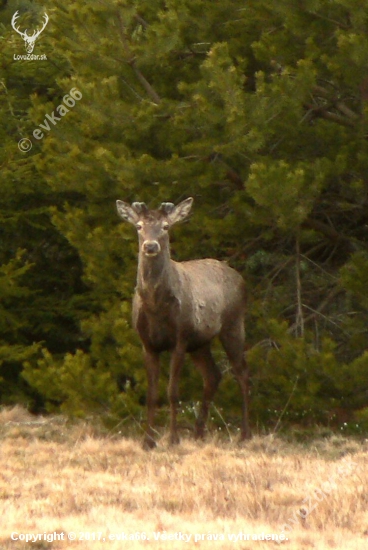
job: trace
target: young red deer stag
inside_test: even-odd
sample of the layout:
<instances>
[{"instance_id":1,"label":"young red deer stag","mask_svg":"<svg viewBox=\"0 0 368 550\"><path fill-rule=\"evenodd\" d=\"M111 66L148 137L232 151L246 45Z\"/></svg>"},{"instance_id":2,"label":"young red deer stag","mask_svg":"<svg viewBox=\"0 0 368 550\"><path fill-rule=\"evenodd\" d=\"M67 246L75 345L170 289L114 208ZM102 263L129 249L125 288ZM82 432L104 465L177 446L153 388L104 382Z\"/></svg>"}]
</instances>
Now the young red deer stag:
<instances>
[{"instance_id":1,"label":"young red deer stag","mask_svg":"<svg viewBox=\"0 0 368 550\"><path fill-rule=\"evenodd\" d=\"M148 425L144 443L146 447L154 447L154 416L158 398L159 354L164 351L171 351L171 356L168 395L170 406L170 443L179 443L176 420L178 403L178 380L184 361L185 353L189 353L204 379L204 392L200 411L196 421L195 437L203 438L210 403L219 385L221 373L212 356L210 346L214 337L219 336L241 390L242 398L242 412L241 439L250 438L248 415L248 372L244 356L245 341L244 324L245 302L245 283L241 275L225 263L212 259L195 260L178 263L170 259L169 228L187 217L194 199L188 198L176 206L168 202L162 203L158 210L149 210L145 203L135 202L130 205L118 199L117 209L120 216L135 226L138 232L139 246L137 284L133 301L133 323L143 344L145 365L148 378L147 406L148 410Z\"/></svg>"}]
</instances>

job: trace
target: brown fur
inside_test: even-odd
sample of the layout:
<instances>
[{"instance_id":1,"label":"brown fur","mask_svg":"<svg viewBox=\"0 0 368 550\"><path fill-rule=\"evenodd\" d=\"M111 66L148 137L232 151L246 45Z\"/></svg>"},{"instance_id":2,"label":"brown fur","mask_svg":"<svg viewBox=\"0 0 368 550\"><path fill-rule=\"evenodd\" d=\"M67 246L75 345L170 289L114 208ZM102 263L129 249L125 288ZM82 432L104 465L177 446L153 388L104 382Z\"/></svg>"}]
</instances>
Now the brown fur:
<instances>
[{"instance_id":1,"label":"brown fur","mask_svg":"<svg viewBox=\"0 0 368 550\"><path fill-rule=\"evenodd\" d=\"M159 354L163 351L171 351L171 356L168 394L170 405L170 443L179 443L177 428L178 383L186 352L190 354L204 381L204 391L201 409L196 422L195 437L203 437L209 407L221 379L221 373L212 356L210 346L214 337L219 336L230 362L234 374L239 383L243 399L241 433L242 440L250 437L248 414L248 373L244 356L245 337L244 328L244 317L246 300L245 283L240 274L223 262L211 259L177 262L171 260L168 230L173 224L185 218L189 213L193 199L187 199L175 207L172 203L163 203L159 210L148 210L144 203L135 203L131 206L121 201L117 201L118 211L122 218L137 226L139 238L139 249L137 283L133 304L133 323L142 341L148 380L147 404L148 410L148 425L145 441L146 447L154 447L154 416L158 398Z\"/></svg>"}]
</instances>

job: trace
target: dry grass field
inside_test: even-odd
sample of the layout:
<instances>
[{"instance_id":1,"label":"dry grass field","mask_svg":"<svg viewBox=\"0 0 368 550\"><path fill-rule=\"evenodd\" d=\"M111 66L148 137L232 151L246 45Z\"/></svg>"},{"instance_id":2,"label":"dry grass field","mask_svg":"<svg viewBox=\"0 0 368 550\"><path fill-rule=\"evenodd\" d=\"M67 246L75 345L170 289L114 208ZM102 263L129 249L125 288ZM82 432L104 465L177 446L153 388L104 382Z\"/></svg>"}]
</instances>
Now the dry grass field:
<instances>
[{"instance_id":1,"label":"dry grass field","mask_svg":"<svg viewBox=\"0 0 368 550\"><path fill-rule=\"evenodd\" d=\"M104 434L91 424L79 423L71 425L62 417L35 418L19 407L0 411L1 462L0 469L0 546L1 550L46 549L105 549L114 550L122 548L162 550L189 548L208 549L276 549L299 550L316 549L367 550L368 543L368 442L359 442L336 436L326 440L320 439L307 446L291 445L276 437L256 437L250 442L240 447L234 443L212 440L200 443L185 438L179 447L168 448L164 439L156 449L147 453L141 449L139 441ZM282 543L266 539L266 535L280 535L283 529L286 540ZM52 542L46 536L57 532L60 539ZM27 534L40 537L33 542L24 540ZM67 539L68 532L76 535L76 541Z\"/></svg>"}]
</instances>

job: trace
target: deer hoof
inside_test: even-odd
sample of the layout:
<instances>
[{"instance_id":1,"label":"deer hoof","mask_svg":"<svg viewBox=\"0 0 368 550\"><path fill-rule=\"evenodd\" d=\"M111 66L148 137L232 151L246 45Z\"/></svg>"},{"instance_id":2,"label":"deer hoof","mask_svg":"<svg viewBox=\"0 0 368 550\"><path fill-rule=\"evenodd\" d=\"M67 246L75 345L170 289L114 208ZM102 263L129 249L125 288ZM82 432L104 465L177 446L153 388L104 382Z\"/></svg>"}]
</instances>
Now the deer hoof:
<instances>
[{"instance_id":1,"label":"deer hoof","mask_svg":"<svg viewBox=\"0 0 368 550\"><path fill-rule=\"evenodd\" d=\"M196 426L194 436L195 440L203 440L205 437L205 431L204 426Z\"/></svg>"},{"instance_id":2,"label":"deer hoof","mask_svg":"<svg viewBox=\"0 0 368 550\"><path fill-rule=\"evenodd\" d=\"M180 439L178 435L175 432L174 434L170 434L169 441L169 445L171 446L178 445L180 443Z\"/></svg>"},{"instance_id":3,"label":"deer hoof","mask_svg":"<svg viewBox=\"0 0 368 550\"><path fill-rule=\"evenodd\" d=\"M143 442L142 446L144 450L149 450L154 449L157 445L153 438L146 436L143 441Z\"/></svg>"},{"instance_id":4,"label":"deer hoof","mask_svg":"<svg viewBox=\"0 0 368 550\"><path fill-rule=\"evenodd\" d=\"M240 443L246 441L250 441L248 440L252 439L252 435L250 431L248 431L244 433L241 433L239 440Z\"/></svg>"}]
</instances>

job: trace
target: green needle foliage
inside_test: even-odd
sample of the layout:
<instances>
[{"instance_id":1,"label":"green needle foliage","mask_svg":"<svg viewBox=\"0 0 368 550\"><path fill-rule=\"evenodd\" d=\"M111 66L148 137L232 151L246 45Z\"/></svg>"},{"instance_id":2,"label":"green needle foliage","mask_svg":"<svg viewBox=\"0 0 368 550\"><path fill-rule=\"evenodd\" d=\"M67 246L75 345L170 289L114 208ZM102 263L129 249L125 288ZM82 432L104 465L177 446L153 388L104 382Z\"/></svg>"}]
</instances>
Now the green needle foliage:
<instances>
[{"instance_id":1,"label":"green needle foliage","mask_svg":"<svg viewBox=\"0 0 368 550\"><path fill-rule=\"evenodd\" d=\"M10 301L4 303L16 327L11 338L5 326L0 336L6 346L21 344L34 355L25 358L14 348L14 359L34 401L49 409L59 408L76 415L97 412L116 417L137 417L144 402L145 382L139 341L130 326L130 304L135 282L137 244L133 229L119 222L114 205L116 199L145 201L152 206L193 196L196 202L191 220L172 232L172 255L177 260L212 257L228 261L244 275L250 292L247 317L248 359L252 372L252 419L261 429L279 429L285 424L339 423L342 412L359 431L368 428L367 290L368 156L368 7L350 0L267 1L263 0L208 2L202 0L61 2L57 0L38 7L24 2L24 21L34 13L36 20L46 10L51 20L35 47L49 58L45 61L14 62L12 54L23 46L8 24L18 4L14 2L0 14L4 27L0 130L7 153L2 156L5 236L1 243L3 270L14 269L18 301L27 300L25 311ZM83 96L37 141L31 135L75 87ZM239 402L234 383L225 377L217 403L237 422ZM190 403L200 398L200 380L189 367L183 375L182 400ZM33 150L26 154L17 150L18 136L32 137ZM215 353L226 372L221 349ZM162 382L162 404L166 399Z\"/></svg>"}]
</instances>

